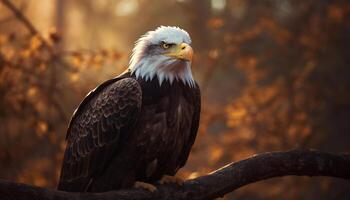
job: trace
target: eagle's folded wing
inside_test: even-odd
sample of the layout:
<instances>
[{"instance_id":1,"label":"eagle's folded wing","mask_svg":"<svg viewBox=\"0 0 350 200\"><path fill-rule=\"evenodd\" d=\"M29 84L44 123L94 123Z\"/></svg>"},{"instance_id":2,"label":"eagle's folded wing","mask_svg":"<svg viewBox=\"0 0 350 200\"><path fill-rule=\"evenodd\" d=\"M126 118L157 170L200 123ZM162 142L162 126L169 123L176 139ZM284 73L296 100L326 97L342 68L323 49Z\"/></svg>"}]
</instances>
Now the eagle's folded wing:
<instances>
[{"instance_id":1,"label":"eagle's folded wing","mask_svg":"<svg viewBox=\"0 0 350 200\"><path fill-rule=\"evenodd\" d=\"M138 82L131 78L123 78L125 79L116 80L103 84L85 98L72 118L67 133L67 145L64 157L59 185L57 189L64 190L85 190L91 179L96 174L105 167L108 162L118 150L119 142L129 135L127 134L135 123L140 111L142 99L142 94L140 86Z\"/></svg>"}]
</instances>

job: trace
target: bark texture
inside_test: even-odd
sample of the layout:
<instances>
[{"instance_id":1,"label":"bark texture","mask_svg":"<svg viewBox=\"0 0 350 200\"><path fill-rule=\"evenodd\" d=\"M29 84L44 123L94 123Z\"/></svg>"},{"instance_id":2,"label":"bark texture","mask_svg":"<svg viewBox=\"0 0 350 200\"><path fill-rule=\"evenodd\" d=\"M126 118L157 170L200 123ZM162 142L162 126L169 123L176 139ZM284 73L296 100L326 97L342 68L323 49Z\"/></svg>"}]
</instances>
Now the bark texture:
<instances>
[{"instance_id":1,"label":"bark texture","mask_svg":"<svg viewBox=\"0 0 350 200\"><path fill-rule=\"evenodd\" d=\"M326 176L346 179L350 179L350 154L337 154L327 153L311 150L292 150L285 152L272 152L256 155L241 161L235 162L225 166L207 175L190 180L185 181L184 186L172 185L160 185L155 192L151 192L140 189L132 189L99 193L71 193L42 188L23 184L0 180L0 198L6 200L25 200L29 199L44 200L110 200L114 199L125 200L149 200L154 199L175 200L207 200L220 197L239 188L252 183L271 178L291 175L302 176Z\"/></svg>"}]
</instances>

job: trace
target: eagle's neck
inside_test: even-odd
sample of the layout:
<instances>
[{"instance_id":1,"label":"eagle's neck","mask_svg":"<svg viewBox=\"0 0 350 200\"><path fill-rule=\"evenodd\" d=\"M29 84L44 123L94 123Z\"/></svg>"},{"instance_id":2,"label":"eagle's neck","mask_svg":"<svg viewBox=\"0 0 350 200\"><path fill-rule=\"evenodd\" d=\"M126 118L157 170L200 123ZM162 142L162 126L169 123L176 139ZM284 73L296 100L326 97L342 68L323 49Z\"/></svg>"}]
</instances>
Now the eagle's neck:
<instances>
[{"instance_id":1,"label":"eagle's neck","mask_svg":"<svg viewBox=\"0 0 350 200\"><path fill-rule=\"evenodd\" d=\"M168 57L163 56L159 57L158 55L157 59L153 58L147 58L149 59L143 58L139 62L134 64L135 65L130 65L129 69L133 75L134 73L137 78L142 78L146 81L151 81L156 77L160 86L165 82L169 82L171 86L175 80L177 80L182 82L186 85L193 87L195 86L195 82L192 75L191 67L191 63L187 61L177 60L173 59L169 59Z\"/></svg>"}]
</instances>

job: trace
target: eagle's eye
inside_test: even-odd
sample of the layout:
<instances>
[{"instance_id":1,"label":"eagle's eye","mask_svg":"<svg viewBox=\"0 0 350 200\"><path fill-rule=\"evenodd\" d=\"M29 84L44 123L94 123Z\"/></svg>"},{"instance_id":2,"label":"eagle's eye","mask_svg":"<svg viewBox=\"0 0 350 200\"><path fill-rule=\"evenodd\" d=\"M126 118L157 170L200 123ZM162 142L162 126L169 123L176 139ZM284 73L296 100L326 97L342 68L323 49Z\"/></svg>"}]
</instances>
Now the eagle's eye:
<instances>
[{"instance_id":1,"label":"eagle's eye","mask_svg":"<svg viewBox=\"0 0 350 200\"><path fill-rule=\"evenodd\" d=\"M163 42L162 41L161 46L163 49L168 49L171 45L167 43Z\"/></svg>"}]
</instances>

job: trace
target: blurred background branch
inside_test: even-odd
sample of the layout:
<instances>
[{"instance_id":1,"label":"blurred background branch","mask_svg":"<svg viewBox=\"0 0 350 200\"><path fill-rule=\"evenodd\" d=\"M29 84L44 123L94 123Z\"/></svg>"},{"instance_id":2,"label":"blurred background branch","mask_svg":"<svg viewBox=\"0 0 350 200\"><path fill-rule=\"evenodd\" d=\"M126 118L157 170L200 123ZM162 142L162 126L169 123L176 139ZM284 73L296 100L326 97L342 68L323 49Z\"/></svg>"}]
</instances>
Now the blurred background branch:
<instances>
[{"instance_id":1,"label":"blurred background branch","mask_svg":"<svg viewBox=\"0 0 350 200\"><path fill-rule=\"evenodd\" d=\"M21 9L17 9L17 7L12 4L11 1L7 0L1 0L1 1L3 4L4 5L13 12L13 13L26 27L30 32L32 35L36 35L40 34L38 32L33 25L23 14L20 10Z\"/></svg>"}]
</instances>

